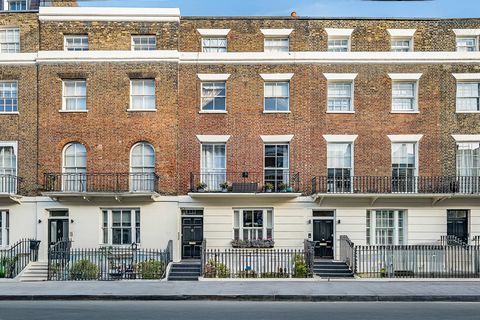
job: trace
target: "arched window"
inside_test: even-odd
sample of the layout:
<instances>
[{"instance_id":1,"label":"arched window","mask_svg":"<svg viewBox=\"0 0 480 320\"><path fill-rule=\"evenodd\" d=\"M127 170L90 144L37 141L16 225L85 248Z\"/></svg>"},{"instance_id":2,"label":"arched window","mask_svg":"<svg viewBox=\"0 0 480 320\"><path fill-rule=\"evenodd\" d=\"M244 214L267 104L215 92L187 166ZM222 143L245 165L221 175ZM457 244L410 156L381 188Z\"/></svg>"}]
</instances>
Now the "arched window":
<instances>
[{"instance_id":1,"label":"arched window","mask_svg":"<svg viewBox=\"0 0 480 320\"><path fill-rule=\"evenodd\" d=\"M0 193L16 193L16 156L16 144L6 143L4 144L0 144Z\"/></svg>"},{"instance_id":2,"label":"arched window","mask_svg":"<svg viewBox=\"0 0 480 320\"><path fill-rule=\"evenodd\" d=\"M135 144L132 148L131 153L130 167L131 185L130 189L134 192L143 191L147 191L151 192L155 191L155 152L153 146L148 143L143 142Z\"/></svg>"},{"instance_id":3,"label":"arched window","mask_svg":"<svg viewBox=\"0 0 480 320\"><path fill-rule=\"evenodd\" d=\"M69 144L64 148L63 155L63 160L62 171L63 175L62 186L63 191L86 192L86 172L87 156L86 149L84 145L80 143L75 142Z\"/></svg>"}]
</instances>

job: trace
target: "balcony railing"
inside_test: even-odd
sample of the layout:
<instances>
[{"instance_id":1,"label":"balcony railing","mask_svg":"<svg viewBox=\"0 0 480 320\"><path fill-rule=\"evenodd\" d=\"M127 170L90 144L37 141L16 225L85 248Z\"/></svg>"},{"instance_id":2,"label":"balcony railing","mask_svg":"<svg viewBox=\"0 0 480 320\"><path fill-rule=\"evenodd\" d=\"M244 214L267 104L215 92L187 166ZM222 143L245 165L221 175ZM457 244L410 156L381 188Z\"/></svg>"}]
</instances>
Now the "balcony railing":
<instances>
[{"instance_id":1,"label":"balcony railing","mask_svg":"<svg viewBox=\"0 0 480 320\"><path fill-rule=\"evenodd\" d=\"M468 176L435 176L425 177L421 176L409 177L371 176L358 176L337 178L335 177L320 176L312 178L312 193L352 194L350 193L363 194L382 194L397 193L404 194L408 193L417 194L480 194L480 177Z\"/></svg>"},{"instance_id":2,"label":"balcony railing","mask_svg":"<svg viewBox=\"0 0 480 320\"><path fill-rule=\"evenodd\" d=\"M134 193L159 192L159 176L153 173L89 173L85 174L81 173L46 173L44 176L44 183L45 191L50 192L81 193L125 193L129 192Z\"/></svg>"},{"instance_id":3,"label":"balcony railing","mask_svg":"<svg viewBox=\"0 0 480 320\"><path fill-rule=\"evenodd\" d=\"M190 192L228 192L239 193L282 192L300 192L300 188L299 173L294 173L277 170L274 174L249 172L225 172L190 174Z\"/></svg>"},{"instance_id":4,"label":"balcony railing","mask_svg":"<svg viewBox=\"0 0 480 320\"><path fill-rule=\"evenodd\" d=\"M0 194L17 194L18 183L22 180L18 177L13 175L7 174L0 174Z\"/></svg>"}]
</instances>

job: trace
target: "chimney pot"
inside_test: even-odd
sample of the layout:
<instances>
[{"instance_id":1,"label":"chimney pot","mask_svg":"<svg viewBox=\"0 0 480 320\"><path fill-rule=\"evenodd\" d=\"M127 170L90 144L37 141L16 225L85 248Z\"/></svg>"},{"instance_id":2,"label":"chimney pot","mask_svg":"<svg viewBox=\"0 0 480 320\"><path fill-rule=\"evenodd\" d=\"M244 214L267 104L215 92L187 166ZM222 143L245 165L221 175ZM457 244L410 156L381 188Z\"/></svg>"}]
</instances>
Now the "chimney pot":
<instances>
[{"instance_id":1,"label":"chimney pot","mask_svg":"<svg viewBox=\"0 0 480 320\"><path fill-rule=\"evenodd\" d=\"M296 11L292 11L291 13L291 17L296 17L297 16L297 12Z\"/></svg>"}]
</instances>

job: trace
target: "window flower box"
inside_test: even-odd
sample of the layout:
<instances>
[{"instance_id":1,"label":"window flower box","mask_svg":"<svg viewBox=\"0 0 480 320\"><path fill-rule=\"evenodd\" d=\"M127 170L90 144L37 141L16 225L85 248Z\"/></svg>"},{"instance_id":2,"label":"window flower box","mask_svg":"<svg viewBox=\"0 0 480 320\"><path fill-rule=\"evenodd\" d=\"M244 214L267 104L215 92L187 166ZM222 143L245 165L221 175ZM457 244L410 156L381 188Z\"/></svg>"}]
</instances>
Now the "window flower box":
<instances>
[{"instance_id":1,"label":"window flower box","mask_svg":"<svg viewBox=\"0 0 480 320\"><path fill-rule=\"evenodd\" d=\"M273 248L274 246L274 241L270 239L268 240L233 240L232 239L231 244L233 248Z\"/></svg>"}]
</instances>

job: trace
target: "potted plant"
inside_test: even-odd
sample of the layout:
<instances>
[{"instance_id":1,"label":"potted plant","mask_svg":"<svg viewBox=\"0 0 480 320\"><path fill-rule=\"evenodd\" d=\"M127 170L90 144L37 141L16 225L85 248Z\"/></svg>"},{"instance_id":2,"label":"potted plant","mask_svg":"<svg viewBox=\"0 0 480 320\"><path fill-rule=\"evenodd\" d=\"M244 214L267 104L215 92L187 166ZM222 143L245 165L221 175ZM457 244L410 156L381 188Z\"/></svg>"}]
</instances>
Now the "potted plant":
<instances>
[{"instance_id":1,"label":"potted plant","mask_svg":"<svg viewBox=\"0 0 480 320\"><path fill-rule=\"evenodd\" d=\"M278 191L282 192L286 192L286 187L287 187L285 183L281 182L278 184Z\"/></svg>"},{"instance_id":2,"label":"potted plant","mask_svg":"<svg viewBox=\"0 0 480 320\"><path fill-rule=\"evenodd\" d=\"M222 192L227 192L228 190L228 186L229 186L227 181L226 181L222 183L221 182L220 187Z\"/></svg>"},{"instance_id":3,"label":"potted plant","mask_svg":"<svg viewBox=\"0 0 480 320\"><path fill-rule=\"evenodd\" d=\"M292 186L288 185L286 188L286 192L293 192L294 190Z\"/></svg>"},{"instance_id":4,"label":"potted plant","mask_svg":"<svg viewBox=\"0 0 480 320\"><path fill-rule=\"evenodd\" d=\"M197 187L197 192L205 192L206 187L207 189L207 184L202 182L198 184Z\"/></svg>"},{"instance_id":5,"label":"potted plant","mask_svg":"<svg viewBox=\"0 0 480 320\"><path fill-rule=\"evenodd\" d=\"M273 184L269 183L265 183L264 188L265 188L265 192L269 193L272 192L273 188L274 188Z\"/></svg>"}]
</instances>

